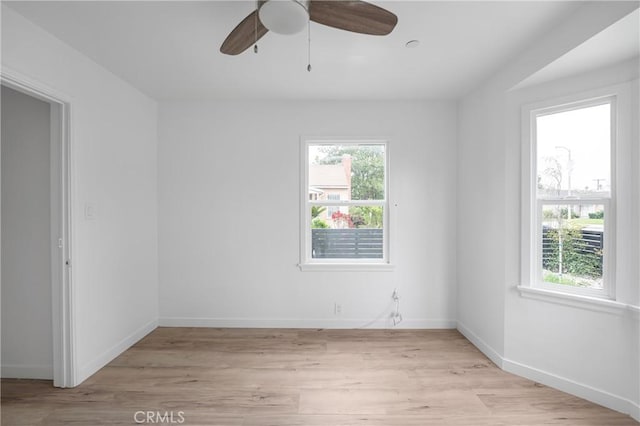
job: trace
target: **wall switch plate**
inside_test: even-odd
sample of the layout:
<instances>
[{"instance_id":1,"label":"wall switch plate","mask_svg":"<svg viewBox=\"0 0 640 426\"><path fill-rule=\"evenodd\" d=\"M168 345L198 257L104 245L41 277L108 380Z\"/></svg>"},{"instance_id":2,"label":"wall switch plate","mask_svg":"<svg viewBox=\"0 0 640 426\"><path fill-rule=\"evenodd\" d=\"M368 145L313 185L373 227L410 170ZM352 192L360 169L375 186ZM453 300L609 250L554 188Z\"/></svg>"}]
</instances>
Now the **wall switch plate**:
<instances>
[{"instance_id":1,"label":"wall switch plate","mask_svg":"<svg viewBox=\"0 0 640 426\"><path fill-rule=\"evenodd\" d=\"M97 207L95 203L85 203L84 214L85 220L96 220L98 216L98 214Z\"/></svg>"}]
</instances>

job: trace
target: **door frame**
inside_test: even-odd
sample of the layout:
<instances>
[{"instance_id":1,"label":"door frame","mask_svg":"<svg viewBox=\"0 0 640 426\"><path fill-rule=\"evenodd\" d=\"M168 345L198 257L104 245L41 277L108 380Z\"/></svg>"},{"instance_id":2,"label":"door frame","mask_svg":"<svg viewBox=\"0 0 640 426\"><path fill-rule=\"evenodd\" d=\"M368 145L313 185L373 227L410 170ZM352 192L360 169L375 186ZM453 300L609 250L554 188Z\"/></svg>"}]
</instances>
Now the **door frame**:
<instances>
[{"instance_id":1,"label":"door frame","mask_svg":"<svg viewBox=\"0 0 640 426\"><path fill-rule=\"evenodd\" d=\"M74 305L73 270L71 266L72 254L72 181L72 116L71 101L69 97L28 77L3 66L0 75L0 84L47 103L51 106L51 140L50 144L51 184L50 190L51 198L51 259L53 362L53 385L57 387L76 387L77 374L74 317Z\"/></svg>"}]
</instances>

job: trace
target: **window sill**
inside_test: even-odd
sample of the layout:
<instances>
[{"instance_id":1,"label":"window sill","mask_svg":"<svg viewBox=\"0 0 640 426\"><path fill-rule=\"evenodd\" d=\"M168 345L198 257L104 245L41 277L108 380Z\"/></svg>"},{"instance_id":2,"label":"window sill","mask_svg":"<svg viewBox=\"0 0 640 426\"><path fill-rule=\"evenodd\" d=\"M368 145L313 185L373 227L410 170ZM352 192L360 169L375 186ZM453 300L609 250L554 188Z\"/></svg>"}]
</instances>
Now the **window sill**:
<instances>
[{"instance_id":1,"label":"window sill","mask_svg":"<svg viewBox=\"0 0 640 426\"><path fill-rule=\"evenodd\" d=\"M521 296L526 298L564 305L593 311L619 315L629 315L637 319L639 315L640 311L639 307L607 299L566 293L552 290L522 286L516 286Z\"/></svg>"},{"instance_id":2,"label":"window sill","mask_svg":"<svg viewBox=\"0 0 640 426\"><path fill-rule=\"evenodd\" d=\"M312 263L298 264L298 266L302 272L316 272L320 271L335 272L387 272L395 270L395 265L386 263Z\"/></svg>"}]
</instances>

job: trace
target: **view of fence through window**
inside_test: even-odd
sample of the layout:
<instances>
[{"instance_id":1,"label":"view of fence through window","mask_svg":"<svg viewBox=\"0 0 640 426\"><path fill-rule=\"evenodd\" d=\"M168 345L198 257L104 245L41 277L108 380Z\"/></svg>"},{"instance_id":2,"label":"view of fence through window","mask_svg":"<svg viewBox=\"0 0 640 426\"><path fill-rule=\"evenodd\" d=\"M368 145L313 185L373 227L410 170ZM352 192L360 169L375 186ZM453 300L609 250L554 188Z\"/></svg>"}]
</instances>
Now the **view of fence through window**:
<instances>
[{"instance_id":1,"label":"view of fence through window","mask_svg":"<svg viewBox=\"0 0 640 426\"><path fill-rule=\"evenodd\" d=\"M611 194L611 104L607 103L536 116L537 167L537 196L540 235L538 245L542 282L598 289L603 289L605 225Z\"/></svg>"},{"instance_id":2,"label":"view of fence through window","mask_svg":"<svg viewBox=\"0 0 640 426\"><path fill-rule=\"evenodd\" d=\"M587 204L569 205L554 204L543 206L542 231L542 255L543 281L548 282L583 287L602 288L604 241L604 205Z\"/></svg>"},{"instance_id":3,"label":"view of fence through window","mask_svg":"<svg viewBox=\"0 0 640 426\"><path fill-rule=\"evenodd\" d=\"M311 257L321 259L382 259L384 255L384 238L385 174L385 144L360 144L356 145L342 144L309 145L308 157L308 191L311 220Z\"/></svg>"}]
</instances>

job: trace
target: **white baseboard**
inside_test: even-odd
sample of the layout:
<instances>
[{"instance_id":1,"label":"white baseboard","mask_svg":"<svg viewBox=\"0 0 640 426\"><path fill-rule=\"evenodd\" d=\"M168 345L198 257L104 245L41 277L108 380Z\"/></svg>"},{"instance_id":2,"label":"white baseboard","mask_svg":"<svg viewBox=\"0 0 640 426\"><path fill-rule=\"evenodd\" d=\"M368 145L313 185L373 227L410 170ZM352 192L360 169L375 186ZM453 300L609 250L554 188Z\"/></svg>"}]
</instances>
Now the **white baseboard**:
<instances>
[{"instance_id":1,"label":"white baseboard","mask_svg":"<svg viewBox=\"0 0 640 426\"><path fill-rule=\"evenodd\" d=\"M77 382L72 386L77 386L89 377L95 373L122 353L158 327L158 320L153 320L132 333L90 362L79 368L77 378Z\"/></svg>"},{"instance_id":2,"label":"white baseboard","mask_svg":"<svg viewBox=\"0 0 640 426\"><path fill-rule=\"evenodd\" d=\"M622 413L628 414L637 421L640 421L640 406L632 401L610 393L572 380L561 376L543 371L505 358L464 325L458 322L457 329L462 334L495 364L503 370L573 395Z\"/></svg>"},{"instance_id":3,"label":"white baseboard","mask_svg":"<svg viewBox=\"0 0 640 426\"><path fill-rule=\"evenodd\" d=\"M456 322L452 320L406 319L395 326L387 319L378 320L373 322L363 319L267 319L245 318L204 318L182 317L161 317L159 321L159 326L172 327L200 327L223 328L313 328L336 329L354 329L358 328L381 329L452 329L456 328Z\"/></svg>"},{"instance_id":4,"label":"white baseboard","mask_svg":"<svg viewBox=\"0 0 640 426\"><path fill-rule=\"evenodd\" d=\"M576 396L611 409L626 414L628 414L636 420L640 422L640 407L631 401L616 395L572 380L567 378L531 367L508 359L504 359L503 364L503 370L528 379Z\"/></svg>"},{"instance_id":5,"label":"white baseboard","mask_svg":"<svg viewBox=\"0 0 640 426\"><path fill-rule=\"evenodd\" d=\"M630 416L635 420L640 423L640 405L631 401L629 401L630 407Z\"/></svg>"},{"instance_id":6,"label":"white baseboard","mask_svg":"<svg viewBox=\"0 0 640 426\"><path fill-rule=\"evenodd\" d=\"M1 370L0 377L7 379L34 379L53 380L53 365L29 365L11 364L1 365Z\"/></svg>"},{"instance_id":7,"label":"white baseboard","mask_svg":"<svg viewBox=\"0 0 640 426\"><path fill-rule=\"evenodd\" d=\"M495 350L483 340L474 333L462 323L458 322L457 325L457 330L464 336L485 355L497 366L503 370L503 366L504 358Z\"/></svg>"}]
</instances>

